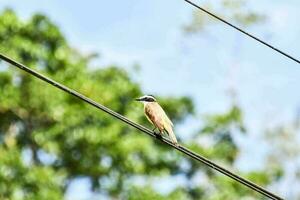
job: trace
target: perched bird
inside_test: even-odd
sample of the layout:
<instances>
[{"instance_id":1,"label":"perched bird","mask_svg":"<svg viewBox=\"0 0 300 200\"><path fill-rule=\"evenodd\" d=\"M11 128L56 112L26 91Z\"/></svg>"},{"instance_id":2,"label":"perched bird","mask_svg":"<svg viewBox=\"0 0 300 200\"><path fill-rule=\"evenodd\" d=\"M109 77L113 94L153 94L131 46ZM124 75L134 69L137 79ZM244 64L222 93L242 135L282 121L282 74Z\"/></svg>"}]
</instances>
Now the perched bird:
<instances>
[{"instance_id":1,"label":"perched bird","mask_svg":"<svg viewBox=\"0 0 300 200\"><path fill-rule=\"evenodd\" d=\"M172 128L173 124L164 111L160 105L159 105L154 96L150 95L146 95L136 99L136 101L138 101L143 102L144 106L144 111L147 118L155 127L153 130L157 129L158 128L161 135L165 131L168 135L173 143L173 144L178 145L178 143L175 135Z\"/></svg>"}]
</instances>

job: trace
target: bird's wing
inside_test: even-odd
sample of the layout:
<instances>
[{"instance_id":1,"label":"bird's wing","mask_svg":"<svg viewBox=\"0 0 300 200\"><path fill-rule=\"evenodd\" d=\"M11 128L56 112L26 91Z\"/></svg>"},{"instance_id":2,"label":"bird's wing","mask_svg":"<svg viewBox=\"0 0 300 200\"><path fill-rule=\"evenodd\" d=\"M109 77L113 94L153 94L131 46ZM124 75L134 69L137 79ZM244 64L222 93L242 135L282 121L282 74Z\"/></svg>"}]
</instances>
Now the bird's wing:
<instances>
[{"instance_id":1,"label":"bird's wing","mask_svg":"<svg viewBox=\"0 0 300 200\"><path fill-rule=\"evenodd\" d=\"M172 126L174 126L172 122L167 115L160 105L158 103L156 104L157 108L161 114L162 120L166 123Z\"/></svg>"},{"instance_id":2,"label":"bird's wing","mask_svg":"<svg viewBox=\"0 0 300 200\"><path fill-rule=\"evenodd\" d=\"M158 107L160 107L156 109L160 110L161 115L163 123L163 126L164 128L167 132L169 136L173 143L173 144L178 145L178 143L175 135L173 131L173 124L164 111L158 103L157 106Z\"/></svg>"}]
</instances>

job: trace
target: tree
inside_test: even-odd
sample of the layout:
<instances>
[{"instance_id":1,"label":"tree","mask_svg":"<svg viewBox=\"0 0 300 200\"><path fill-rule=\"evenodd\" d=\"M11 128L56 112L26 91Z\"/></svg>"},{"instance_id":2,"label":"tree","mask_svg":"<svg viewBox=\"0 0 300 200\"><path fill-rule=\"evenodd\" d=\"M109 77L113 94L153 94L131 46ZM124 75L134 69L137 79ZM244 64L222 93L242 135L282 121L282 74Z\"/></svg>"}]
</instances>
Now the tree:
<instances>
[{"instance_id":1,"label":"tree","mask_svg":"<svg viewBox=\"0 0 300 200\"><path fill-rule=\"evenodd\" d=\"M299 148L300 141L299 132L300 134L299 117L297 115L294 122L289 122L272 127L268 127L265 131L263 136L270 147L270 151L267 157L266 162L268 169L271 169L279 174L278 180L272 186L282 193L286 193L286 199L300 199L300 191L299 187L300 183L300 171L299 158L300 146ZM288 191L285 189L288 188Z\"/></svg>"},{"instance_id":2,"label":"tree","mask_svg":"<svg viewBox=\"0 0 300 200\"><path fill-rule=\"evenodd\" d=\"M265 15L259 13L249 9L247 9L247 0L221 0L216 3L216 2L205 1L203 4L203 7L207 8L209 11L216 12L218 16L229 21L234 22L238 25L243 27L255 25L261 23L265 21L266 17ZM208 25L214 25L220 22L203 12L196 9L193 14L191 22L184 27L185 32L192 34L203 32Z\"/></svg>"},{"instance_id":3,"label":"tree","mask_svg":"<svg viewBox=\"0 0 300 200\"><path fill-rule=\"evenodd\" d=\"M148 137L84 103L18 70L14 69L3 62L0 63L0 199L62 199L70 183L78 177L87 177L91 182L92 190L108 197L118 199L222 199L263 198L229 179L216 173L204 166L183 156L175 151ZM141 111L142 107L132 100L143 93L138 84L131 80L129 73L117 66L106 66L102 68L93 69L89 68L90 62L94 55L85 55L70 46L57 26L43 14L36 14L26 21L21 21L12 10L5 10L0 16L0 51L60 82L107 106L121 114L144 125L149 126ZM238 104L234 104L226 113L209 115L206 119L204 126L195 136L192 141L186 141L187 145L195 151L232 169L239 150L232 135L246 133L243 122L243 113ZM194 108L192 100L186 97L159 97L159 100L175 124L179 124L189 115L194 114ZM177 187L168 194L162 194L152 188L152 177L181 175L187 180L187 184ZM277 174L257 172L253 172L242 175L262 185L268 185L275 180ZM144 180L143 184L136 185L135 178L140 178ZM204 145L203 140L210 141Z\"/></svg>"},{"instance_id":4,"label":"tree","mask_svg":"<svg viewBox=\"0 0 300 200\"><path fill-rule=\"evenodd\" d=\"M205 125L201 130L199 134L195 135L189 147L194 150L211 159L218 163L220 163L227 168L248 179L262 186L266 186L277 180L279 174L278 174L271 170L267 171L253 171L246 173L241 172L233 166L234 165L240 150L234 137L238 134L246 134L247 130L244 126L243 114L242 111L238 105L232 105L232 107L226 112L222 114L216 114L207 116ZM193 195L193 199L200 199L200 198L212 200L223 199L264 199L262 195L252 191L226 177L212 172L206 168L202 168L197 165L197 163L193 163L188 174L190 179L192 180L200 176L204 180L199 190L199 186L189 188L194 192L188 192Z\"/></svg>"},{"instance_id":5,"label":"tree","mask_svg":"<svg viewBox=\"0 0 300 200\"><path fill-rule=\"evenodd\" d=\"M265 167L265 171L254 171L246 173L241 172L234 167L238 155L240 150L234 136L241 134L247 134L247 130L244 126L243 117L243 112L241 108L238 104L236 88L236 85L229 85L229 90L232 103L227 112L220 114L208 115L205 119L206 121L202 129L195 136L190 145L192 149L203 154L217 162L230 168L239 174L249 179L258 184L266 187L272 185L278 181L282 177L281 167L269 169L269 165ZM189 172L190 178L192 180L200 176L204 181L202 189L192 187L191 189L194 193L190 192L195 199L244 199L260 199L264 198L256 193L250 192L240 185L233 182L221 176L212 173L204 169L200 168L195 164ZM221 0L213 3L208 1L203 3L208 10L220 17L233 23L243 28L256 25L265 22L266 16L251 10L247 6L247 0ZM194 39L199 36L207 39L211 39L210 30L208 27L215 25L220 22L203 12L196 9L192 16L191 22L184 26L184 31L188 39ZM239 64L238 55L240 44L235 43L232 53L233 61L228 68L232 71L236 71ZM230 79L235 78L230 76Z\"/></svg>"},{"instance_id":6,"label":"tree","mask_svg":"<svg viewBox=\"0 0 300 200\"><path fill-rule=\"evenodd\" d=\"M14 69L1 62L0 83L0 137L0 195L1 199L61 199L70 182L78 177L88 177L92 183L92 189L112 197L119 197L128 190L132 178L139 175L150 177L155 175L172 173L177 170L180 159L178 154L137 131L65 93L59 91L29 75ZM133 82L127 72L115 66L108 66L104 68L93 70L89 69L90 55L86 56L70 46L57 26L42 14L37 14L27 21L20 20L12 10L5 10L0 17L0 51L35 69L52 78L73 88L87 96L136 121L145 124L146 122L142 114L142 110L133 99L143 94L138 84ZM193 114L193 103L187 96L178 98L160 98L165 108L172 113L171 118L179 123L188 115Z\"/></svg>"}]
</instances>

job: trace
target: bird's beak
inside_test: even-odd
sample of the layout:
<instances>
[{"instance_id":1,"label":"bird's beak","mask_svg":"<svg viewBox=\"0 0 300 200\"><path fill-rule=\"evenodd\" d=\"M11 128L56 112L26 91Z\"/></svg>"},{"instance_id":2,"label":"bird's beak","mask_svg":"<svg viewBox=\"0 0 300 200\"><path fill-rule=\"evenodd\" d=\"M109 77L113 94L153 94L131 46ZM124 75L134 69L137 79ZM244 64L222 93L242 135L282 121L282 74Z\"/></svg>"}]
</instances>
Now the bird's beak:
<instances>
[{"instance_id":1,"label":"bird's beak","mask_svg":"<svg viewBox=\"0 0 300 200\"><path fill-rule=\"evenodd\" d=\"M142 99L141 98L137 98L134 100L138 101L142 101Z\"/></svg>"}]
</instances>

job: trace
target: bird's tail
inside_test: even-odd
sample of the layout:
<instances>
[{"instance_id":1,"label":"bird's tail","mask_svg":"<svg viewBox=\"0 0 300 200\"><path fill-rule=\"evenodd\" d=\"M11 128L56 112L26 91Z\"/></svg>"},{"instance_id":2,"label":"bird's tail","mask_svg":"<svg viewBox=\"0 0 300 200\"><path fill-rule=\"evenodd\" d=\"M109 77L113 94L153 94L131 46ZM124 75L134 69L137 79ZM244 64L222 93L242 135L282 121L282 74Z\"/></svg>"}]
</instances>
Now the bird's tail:
<instances>
[{"instance_id":1,"label":"bird's tail","mask_svg":"<svg viewBox=\"0 0 300 200\"><path fill-rule=\"evenodd\" d=\"M172 129L172 127L167 127L166 130L167 131L169 136L171 140L174 145L178 146L178 143L175 135Z\"/></svg>"}]
</instances>

